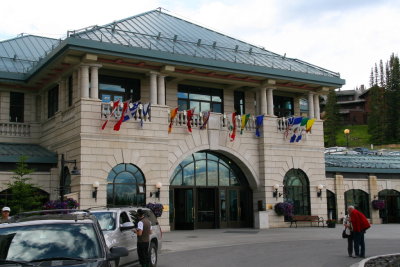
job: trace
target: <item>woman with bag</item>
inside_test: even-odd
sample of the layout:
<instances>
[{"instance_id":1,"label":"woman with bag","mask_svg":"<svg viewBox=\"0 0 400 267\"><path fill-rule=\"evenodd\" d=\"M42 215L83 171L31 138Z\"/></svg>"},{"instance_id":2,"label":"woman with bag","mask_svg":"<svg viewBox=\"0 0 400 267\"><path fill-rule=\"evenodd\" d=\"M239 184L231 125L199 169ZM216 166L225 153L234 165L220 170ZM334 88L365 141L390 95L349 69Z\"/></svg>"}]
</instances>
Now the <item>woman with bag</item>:
<instances>
[{"instance_id":1,"label":"woman with bag","mask_svg":"<svg viewBox=\"0 0 400 267\"><path fill-rule=\"evenodd\" d=\"M344 217L343 222L343 226L344 224L345 228L343 231L342 236L343 238L347 238L348 246L347 248L349 257L351 257L355 258L357 256L353 256L353 235L352 226L350 221L350 217L348 214Z\"/></svg>"}]
</instances>

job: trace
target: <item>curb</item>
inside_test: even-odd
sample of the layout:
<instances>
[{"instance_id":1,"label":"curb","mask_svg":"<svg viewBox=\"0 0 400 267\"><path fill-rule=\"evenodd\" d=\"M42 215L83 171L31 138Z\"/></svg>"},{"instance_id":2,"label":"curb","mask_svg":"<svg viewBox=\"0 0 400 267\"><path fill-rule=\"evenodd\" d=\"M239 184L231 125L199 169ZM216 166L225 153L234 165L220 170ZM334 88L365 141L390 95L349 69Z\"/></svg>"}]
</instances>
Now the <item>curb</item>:
<instances>
[{"instance_id":1,"label":"curb","mask_svg":"<svg viewBox=\"0 0 400 267\"><path fill-rule=\"evenodd\" d=\"M400 253L397 253L393 254L379 255L371 257L364 259L361 261L357 263L351 265L350 267L364 267L367 262L368 261L372 259L383 257L392 256L400 255Z\"/></svg>"}]
</instances>

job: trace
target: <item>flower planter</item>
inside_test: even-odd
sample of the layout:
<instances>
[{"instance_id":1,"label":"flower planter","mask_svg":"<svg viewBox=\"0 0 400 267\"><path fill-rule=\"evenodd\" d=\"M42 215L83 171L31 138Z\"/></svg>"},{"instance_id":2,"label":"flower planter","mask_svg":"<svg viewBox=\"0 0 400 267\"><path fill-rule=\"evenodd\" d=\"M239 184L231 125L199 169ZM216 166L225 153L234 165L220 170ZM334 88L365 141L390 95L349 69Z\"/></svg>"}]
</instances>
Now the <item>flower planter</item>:
<instances>
[{"instance_id":1,"label":"flower planter","mask_svg":"<svg viewBox=\"0 0 400 267\"><path fill-rule=\"evenodd\" d=\"M334 223L328 223L327 226L329 228L335 228L336 226L336 224Z\"/></svg>"}]
</instances>

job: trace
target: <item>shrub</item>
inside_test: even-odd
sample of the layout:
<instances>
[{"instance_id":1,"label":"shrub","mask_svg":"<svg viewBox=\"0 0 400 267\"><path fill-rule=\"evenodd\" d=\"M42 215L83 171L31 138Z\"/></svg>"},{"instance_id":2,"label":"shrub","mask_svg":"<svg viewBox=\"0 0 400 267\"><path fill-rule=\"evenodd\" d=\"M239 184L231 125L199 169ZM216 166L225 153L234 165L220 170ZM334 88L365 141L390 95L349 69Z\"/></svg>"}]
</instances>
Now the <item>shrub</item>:
<instances>
[{"instance_id":1,"label":"shrub","mask_svg":"<svg viewBox=\"0 0 400 267\"><path fill-rule=\"evenodd\" d=\"M290 216L288 217L293 216L293 210L294 208L292 203L288 202L280 202L276 204L275 204L274 208L275 212L279 215Z\"/></svg>"},{"instance_id":2,"label":"shrub","mask_svg":"<svg viewBox=\"0 0 400 267\"><path fill-rule=\"evenodd\" d=\"M63 201L57 200L51 200L45 203L43 207L45 210L62 209L75 209L79 208L79 203L75 200L71 198L67 198L67 199Z\"/></svg>"},{"instance_id":3,"label":"shrub","mask_svg":"<svg viewBox=\"0 0 400 267\"><path fill-rule=\"evenodd\" d=\"M163 205L160 203L149 203L145 206L148 208L154 213L156 217L161 217L163 210Z\"/></svg>"}]
</instances>

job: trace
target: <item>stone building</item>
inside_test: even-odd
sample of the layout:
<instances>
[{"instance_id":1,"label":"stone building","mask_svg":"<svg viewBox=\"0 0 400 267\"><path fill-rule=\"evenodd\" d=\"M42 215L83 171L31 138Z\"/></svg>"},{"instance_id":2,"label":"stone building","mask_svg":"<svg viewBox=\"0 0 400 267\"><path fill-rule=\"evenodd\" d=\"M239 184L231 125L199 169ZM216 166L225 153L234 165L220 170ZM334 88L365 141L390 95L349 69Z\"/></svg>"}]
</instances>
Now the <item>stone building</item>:
<instances>
[{"instance_id":1,"label":"stone building","mask_svg":"<svg viewBox=\"0 0 400 267\"><path fill-rule=\"evenodd\" d=\"M345 84L339 74L297 59L288 58L186 21L158 10L154 10L102 26L93 26L81 30L68 32L67 37L61 40L29 35L24 35L0 42L0 148L1 156L0 189L5 196L11 168L20 155L29 155L28 163L38 169L32 176L40 189L52 199L71 197L77 199L83 208L110 205L144 205L149 202L161 202L165 209L160 220L164 230L224 227L276 227L288 225L283 216L278 216L271 210L276 203L286 200L293 202L296 214L309 214L327 217L326 186L331 184L331 180L326 178L323 148L323 129L319 108L319 97ZM307 122L314 122L310 131L306 131ZM323 188L321 198L318 187Z\"/></svg>"}]
</instances>

